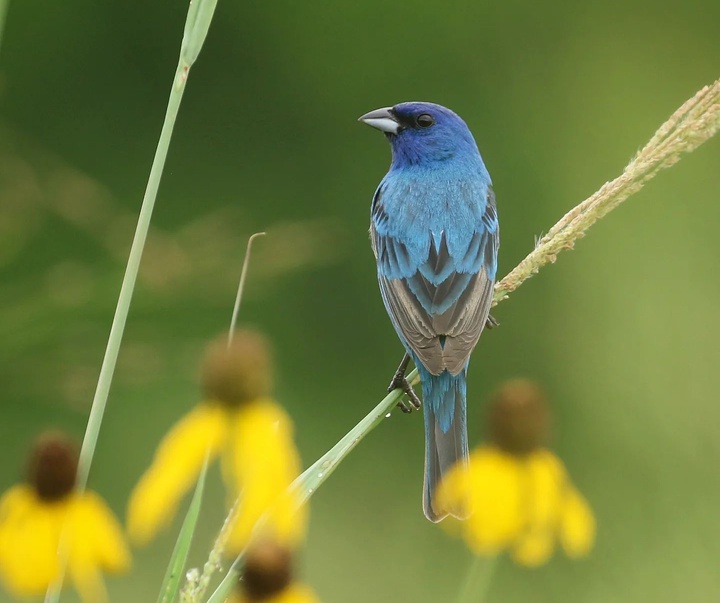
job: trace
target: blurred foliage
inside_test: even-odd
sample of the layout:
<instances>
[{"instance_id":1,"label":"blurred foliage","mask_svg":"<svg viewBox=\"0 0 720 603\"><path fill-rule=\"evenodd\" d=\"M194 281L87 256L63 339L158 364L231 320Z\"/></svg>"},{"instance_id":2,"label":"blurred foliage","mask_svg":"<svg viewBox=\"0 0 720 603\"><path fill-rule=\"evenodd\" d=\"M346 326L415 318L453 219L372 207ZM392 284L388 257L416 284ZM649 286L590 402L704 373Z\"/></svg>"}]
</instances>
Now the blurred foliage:
<instances>
[{"instance_id":1,"label":"blurred foliage","mask_svg":"<svg viewBox=\"0 0 720 603\"><path fill-rule=\"evenodd\" d=\"M228 324L246 239L255 230L269 231L256 245L241 319L265 330L276 346L279 398L293 415L305 464L322 454L379 400L402 353L379 297L367 234L370 198L390 159L383 137L354 122L364 111L406 100L430 100L450 106L468 121L493 178L502 226L500 275L512 268L561 214L613 177L675 107L718 76L720 4L714 0L573 2L295 2L220 2L206 45L193 71L178 121L90 482L122 515L131 488L148 464L160 436L198 398L197 369L204 343ZM717 410L720 282L717 278L720 144L715 140L654 181L496 310L502 327L484 335L470 367L470 440L481 439L486 397L500 380L520 374L545 383L556 417L555 448L598 515L598 543L590 558L576 563L559 557L533 572L503 560L489 594L490 602L708 601L720 598L720 545ZM0 378L4 398L0 434L6 453L0 469L1 490L18 479L29 442L38 431L52 425L82 436L138 211L172 80L187 7L184 2L14 1L9 8L0 56ZM311 534L303 559L305 575L324 601L452 601L470 561L464 547L422 518L422 416L394 414L353 453L313 500ZM148 600L156 595L175 538L173 532L136 556L133 577L109 581L113 601ZM212 473L191 563L201 565L222 519L224 502L217 474Z\"/></svg>"}]
</instances>

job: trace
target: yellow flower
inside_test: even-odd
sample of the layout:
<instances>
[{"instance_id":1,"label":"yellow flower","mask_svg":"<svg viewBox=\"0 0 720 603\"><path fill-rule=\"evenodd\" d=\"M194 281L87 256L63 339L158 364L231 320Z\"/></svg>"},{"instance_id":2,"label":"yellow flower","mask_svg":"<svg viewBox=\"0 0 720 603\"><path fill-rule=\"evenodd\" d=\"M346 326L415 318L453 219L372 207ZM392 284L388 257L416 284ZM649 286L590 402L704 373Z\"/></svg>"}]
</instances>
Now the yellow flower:
<instances>
[{"instance_id":1,"label":"yellow flower","mask_svg":"<svg viewBox=\"0 0 720 603\"><path fill-rule=\"evenodd\" d=\"M289 549L285 548L270 540L263 540L252 545L248 552L241 578L238 584L238 592L230 599L231 603L319 603L317 596L310 588L293 580L292 555Z\"/></svg>"},{"instance_id":2,"label":"yellow flower","mask_svg":"<svg viewBox=\"0 0 720 603\"><path fill-rule=\"evenodd\" d=\"M282 408L269 399L260 399L246 406L233 421L230 430L230 441L234 443L226 460L227 472L233 477L232 482L240 491L240 505L235 522L229 533L228 548L234 551L242 550L249 542L255 523L267 511L268 517L263 531L266 535L289 545L297 545L304 536L306 523L306 507L300 505L297 496L287 491L290 485L300 472L300 459L294 444L291 421Z\"/></svg>"},{"instance_id":3,"label":"yellow flower","mask_svg":"<svg viewBox=\"0 0 720 603\"><path fill-rule=\"evenodd\" d=\"M161 441L152 464L135 487L129 501L127 516L128 533L132 541L139 545L144 545L172 520L179 502L198 477L206 456L211 460L227 442L229 411L218 404L207 402L198 406L176 424Z\"/></svg>"},{"instance_id":4,"label":"yellow flower","mask_svg":"<svg viewBox=\"0 0 720 603\"><path fill-rule=\"evenodd\" d=\"M244 595L237 596L232 600L236 603L319 603L319 600L314 592L308 587L302 584L292 584L277 594L261 599L251 599Z\"/></svg>"},{"instance_id":5,"label":"yellow flower","mask_svg":"<svg viewBox=\"0 0 720 603\"><path fill-rule=\"evenodd\" d=\"M533 383L523 380L513 380L504 385L495 396L491 409L492 444L480 446L471 453L467 465L459 464L448 473L437 493L438 505L468 505L470 516L465 522L455 525L472 551L479 555L494 555L507 550L518 563L528 566L538 566L548 561L558 542L569 556L578 557L588 554L594 543L596 527L591 507L573 485L561 460L549 450L541 446L547 436L548 413L542 394Z\"/></svg>"},{"instance_id":6,"label":"yellow flower","mask_svg":"<svg viewBox=\"0 0 720 603\"><path fill-rule=\"evenodd\" d=\"M107 600L102 572L119 573L127 570L130 564L130 557L117 521L101 497L90 491L80 493L75 490L75 477L77 466L77 453L73 445L64 435L57 433L46 433L38 439L31 457L29 483L14 486L0 498L0 575L8 590L18 597L40 596L61 576L61 559L59 552L65 551L68 574L85 603L99 603Z\"/></svg>"},{"instance_id":7,"label":"yellow flower","mask_svg":"<svg viewBox=\"0 0 720 603\"><path fill-rule=\"evenodd\" d=\"M134 489L129 502L127 519L129 536L136 544L145 544L172 519L180 500L196 480L206 458L210 461L220 456L224 477L233 498L239 497L239 505L228 535L228 551L235 554L247 546L259 519L264 516L261 533L290 546L296 545L305 534L306 512L295 495L288 493L289 486L300 472L300 459L293 440L292 423L288 415L269 395L271 385L269 356L265 339L258 333L244 330L235 333L230 347L225 338L216 340L208 347L202 371L204 401L176 424L161 442L151 466Z\"/></svg>"}]
</instances>

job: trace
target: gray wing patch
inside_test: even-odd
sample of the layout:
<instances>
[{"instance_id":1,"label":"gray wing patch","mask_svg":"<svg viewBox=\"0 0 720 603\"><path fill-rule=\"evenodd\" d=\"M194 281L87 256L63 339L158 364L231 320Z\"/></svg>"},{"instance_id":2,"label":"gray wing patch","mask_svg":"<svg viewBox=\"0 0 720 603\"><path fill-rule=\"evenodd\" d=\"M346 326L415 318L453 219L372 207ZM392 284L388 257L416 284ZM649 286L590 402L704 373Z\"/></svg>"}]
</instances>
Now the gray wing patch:
<instances>
[{"instance_id":1,"label":"gray wing patch","mask_svg":"<svg viewBox=\"0 0 720 603\"><path fill-rule=\"evenodd\" d=\"M453 279L459 276L468 276L470 281L455 303L442 314L430 316L405 279L388 279L379 275L380 289L391 317L397 329L403 336L406 342L430 373L437 375L446 369L453 375L458 374L464 367L484 328L492 298L492 283L488 279L483 269L476 275L452 275ZM428 290L436 289L421 276L415 275L414 280L422 279ZM440 345L440 334L445 336L444 346Z\"/></svg>"},{"instance_id":2,"label":"gray wing patch","mask_svg":"<svg viewBox=\"0 0 720 603\"><path fill-rule=\"evenodd\" d=\"M432 327L432 320L425 311L402 279L388 279L379 275L379 282L382 295L391 318L407 344L417 356L420 362L433 374L440 374L444 368L443 353L437 333Z\"/></svg>"},{"instance_id":3,"label":"gray wing patch","mask_svg":"<svg viewBox=\"0 0 720 603\"><path fill-rule=\"evenodd\" d=\"M418 295L409 288L406 279L388 278L379 273L378 278L381 294L395 328L426 368L434 374L439 374L443 369L442 351L437 333L432 326L432 318L423 307ZM395 262L388 262L388 247L395 247L387 238L379 236L373 224L371 222L370 235L372 248L378 262L388 267ZM423 278L423 291L419 292L420 298L427 298L434 293ZM397 251L393 255L397 258Z\"/></svg>"},{"instance_id":4,"label":"gray wing patch","mask_svg":"<svg viewBox=\"0 0 720 603\"><path fill-rule=\"evenodd\" d=\"M484 269L474 277L474 282L467 289L452 309L453 313L453 322L450 326L443 351L443 355L446 369L453 375L457 374L463 369L483 330L488 316L492 299L493 282L488 279Z\"/></svg>"}]
</instances>

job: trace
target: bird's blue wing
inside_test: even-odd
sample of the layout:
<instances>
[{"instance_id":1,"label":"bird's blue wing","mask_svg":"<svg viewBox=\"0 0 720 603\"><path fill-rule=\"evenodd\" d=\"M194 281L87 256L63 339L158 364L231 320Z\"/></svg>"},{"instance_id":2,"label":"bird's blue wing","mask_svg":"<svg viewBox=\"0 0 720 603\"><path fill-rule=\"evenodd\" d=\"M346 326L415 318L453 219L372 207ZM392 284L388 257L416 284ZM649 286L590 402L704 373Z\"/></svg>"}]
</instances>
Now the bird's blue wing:
<instances>
[{"instance_id":1,"label":"bird's blue wing","mask_svg":"<svg viewBox=\"0 0 720 603\"><path fill-rule=\"evenodd\" d=\"M378 264L378 275L381 293L389 314L398 334L406 345L432 374L440 374L444 369L456 375L465 367L485 325L489 311L496 270L499 236L494 194L489 185L481 219L475 224L463 225L471 234L467 244L451 253L446 232L427 237L428 245L420 252L412 248L415 241L391 234L387 224L390 219L385 211L381 185L373 202L371 226L372 245Z\"/></svg>"}]
</instances>

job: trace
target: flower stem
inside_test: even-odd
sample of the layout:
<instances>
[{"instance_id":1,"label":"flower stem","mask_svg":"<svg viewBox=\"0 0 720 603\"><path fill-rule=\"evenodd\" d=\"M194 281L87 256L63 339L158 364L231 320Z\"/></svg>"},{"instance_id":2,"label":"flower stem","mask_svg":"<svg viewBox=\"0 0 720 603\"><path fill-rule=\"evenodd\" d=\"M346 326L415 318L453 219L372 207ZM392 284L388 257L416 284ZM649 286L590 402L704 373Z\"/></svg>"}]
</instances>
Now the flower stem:
<instances>
[{"instance_id":1,"label":"flower stem","mask_svg":"<svg viewBox=\"0 0 720 603\"><path fill-rule=\"evenodd\" d=\"M498 556L483 557L475 554L474 558L467 572L466 577L457 599L457 603L484 603L486 599L493 578L498 564Z\"/></svg>"},{"instance_id":2,"label":"flower stem","mask_svg":"<svg viewBox=\"0 0 720 603\"><path fill-rule=\"evenodd\" d=\"M188 579L181 593L181 601L192 603L199 602L204 595L216 570L221 569L224 552L232 525L239 506L239 499L236 499L224 521L215 541L201 574L197 581L193 582ZM228 333L228 349L232 345L249 266L249 262L253 243L255 239L266 234L265 232L257 232L250 236L247 242L246 251L243 263Z\"/></svg>"},{"instance_id":3,"label":"flower stem","mask_svg":"<svg viewBox=\"0 0 720 603\"><path fill-rule=\"evenodd\" d=\"M186 21L178 64L174 78L160 136L154 157L135 232L95 393L80 454L77 479L77 491L82 492L86 487L92 461L116 364L144 247L174 127L190 69L197 57L203 44L218 0L196 0L191 2ZM58 602L63 579L62 574L57 583L51 586L46 596L46 603ZM66 553L61 545L60 558L66 558Z\"/></svg>"}]
</instances>

